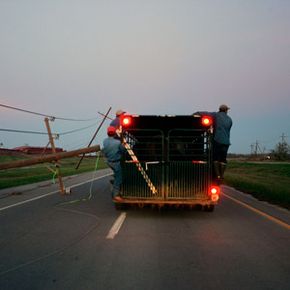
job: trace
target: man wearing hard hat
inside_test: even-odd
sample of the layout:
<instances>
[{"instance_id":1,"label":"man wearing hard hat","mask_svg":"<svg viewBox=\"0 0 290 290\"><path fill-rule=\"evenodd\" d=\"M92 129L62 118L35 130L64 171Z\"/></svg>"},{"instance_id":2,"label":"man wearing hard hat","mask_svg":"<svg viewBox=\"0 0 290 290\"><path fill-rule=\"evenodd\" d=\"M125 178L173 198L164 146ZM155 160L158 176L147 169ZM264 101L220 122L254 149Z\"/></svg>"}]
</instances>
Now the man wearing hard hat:
<instances>
[{"instance_id":1,"label":"man wearing hard hat","mask_svg":"<svg viewBox=\"0 0 290 290\"><path fill-rule=\"evenodd\" d=\"M112 126L118 129L119 129L120 125L120 117L126 113L126 112L120 109L116 111L116 117L115 119L111 121L110 126Z\"/></svg>"}]
</instances>

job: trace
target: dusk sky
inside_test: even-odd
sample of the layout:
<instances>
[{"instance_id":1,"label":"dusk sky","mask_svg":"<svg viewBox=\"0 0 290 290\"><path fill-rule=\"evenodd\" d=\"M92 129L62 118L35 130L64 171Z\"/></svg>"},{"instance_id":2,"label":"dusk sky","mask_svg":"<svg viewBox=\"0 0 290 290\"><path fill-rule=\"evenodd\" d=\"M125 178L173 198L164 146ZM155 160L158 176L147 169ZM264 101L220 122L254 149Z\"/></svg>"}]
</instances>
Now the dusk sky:
<instances>
[{"instance_id":1,"label":"dusk sky","mask_svg":"<svg viewBox=\"0 0 290 290\"><path fill-rule=\"evenodd\" d=\"M55 120L52 124L52 130L59 133L90 126L89 129L61 136L56 145L69 150L86 147L102 118L97 111L105 112L112 106L112 117L118 108L133 114L154 114L187 115L199 110L216 111L220 104L226 103L231 109L229 113L233 120L230 153L250 153L251 145L258 141L261 149L272 150L280 140L283 133L287 136L286 141L290 142L290 0L282 0L106 0L0 0L0 103L35 112L66 118L95 119L87 122L78 122ZM45 132L44 117L29 114L0 107L0 129L8 129ZM0 131L0 141L6 149L27 144L33 146L46 146L48 140L47 136ZM94 143L102 144L108 121Z\"/></svg>"}]
</instances>

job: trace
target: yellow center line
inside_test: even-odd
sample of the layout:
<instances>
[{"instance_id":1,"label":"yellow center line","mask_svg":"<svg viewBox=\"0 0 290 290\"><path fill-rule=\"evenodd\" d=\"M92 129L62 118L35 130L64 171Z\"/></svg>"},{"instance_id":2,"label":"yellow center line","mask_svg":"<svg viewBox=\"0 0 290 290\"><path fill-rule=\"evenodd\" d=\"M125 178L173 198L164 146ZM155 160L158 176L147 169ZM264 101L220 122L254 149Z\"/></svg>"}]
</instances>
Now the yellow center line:
<instances>
[{"instance_id":1,"label":"yellow center line","mask_svg":"<svg viewBox=\"0 0 290 290\"><path fill-rule=\"evenodd\" d=\"M224 193L223 194L224 196L247 208L258 214L262 216L287 229L290 230L290 225L285 222L281 221L281 220L270 215L249 205L239 200Z\"/></svg>"}]
</instances>

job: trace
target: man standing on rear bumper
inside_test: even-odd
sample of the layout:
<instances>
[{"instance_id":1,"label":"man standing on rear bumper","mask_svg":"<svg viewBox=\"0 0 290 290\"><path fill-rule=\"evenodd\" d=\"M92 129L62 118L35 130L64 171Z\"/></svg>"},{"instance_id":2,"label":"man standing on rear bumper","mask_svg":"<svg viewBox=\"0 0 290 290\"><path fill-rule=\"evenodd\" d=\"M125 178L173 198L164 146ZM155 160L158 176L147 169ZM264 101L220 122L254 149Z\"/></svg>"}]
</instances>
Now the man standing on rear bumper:
<instances>
[{"instance_id":1,"label":"man standing on rear bumper","mask_svg":"<svg viewBox=\"0 0 290 290\"><path fill-rule=\"evenodd\" d=\"M220 105L218 112L198 112L198 114L206 114L211 115L214 119L214 132L213 149L213 153L214 169L216 177L219 180L223 179L227 163L227 155L230 144L230 133L232 125L232 119L227 114L229 109L230 109L227 105L223 104L224 105Z\"/></svg>"},{"instance_id":2,"label":"man standing on rear bumper","mask_svg":"<svg viewBox=\"0 0 290 290\"><path fill-rule=\"evenodd\" d=\"M102 150L107 160L109 167L113 170L114 174L114 181L113 185L112 198L117 201L121 200L120 192L120 188L122 181L122 172L121 165L120 161L123 155L126 151L120 140L121 139L116 138L116 128L112 126L108 126L107 133L108 137L103 141L103 150Z\"/></svg>"},{"instance_id":3,"label":"man standing on rear bumper","mask_svg":"<svg viewBox=\"0 0 290 290\"><path fill-rule=\"evenodd\" d=\"M230 108L226 105L221 105L219 108L219 112L214 113L214 121L215 119L214 128L214 136L213 157L215 169L216 174L218 179L223 179L227 163L227 154L230 144L230 132L232 125L232 120L227 113Z\"/></svg>"}]
</instances>

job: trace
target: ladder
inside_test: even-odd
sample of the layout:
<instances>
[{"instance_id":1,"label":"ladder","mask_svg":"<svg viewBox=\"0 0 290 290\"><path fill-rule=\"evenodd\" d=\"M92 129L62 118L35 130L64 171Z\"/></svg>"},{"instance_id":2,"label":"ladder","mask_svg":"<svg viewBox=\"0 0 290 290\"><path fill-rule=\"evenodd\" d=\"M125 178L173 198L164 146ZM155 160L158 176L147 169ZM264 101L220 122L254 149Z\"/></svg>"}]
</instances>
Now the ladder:
<instances>
[{"instance_id":1,"label":"ladder","mask_svg":"<svg viewBox=\"0 0 290 290\"><path fill-rule=\"evenodd\" d=\"M144 169L141 164L131 147L123 136L121 138L121 129L122 131L121 127L120 130L116 130L117 135L120 137L124 146L131 158L133 162L136 166L138 170L141 174L145 180L153 195L154 195L157 193L157 189L156 188L152 182Z\"/></svg>"}]
</instances>

